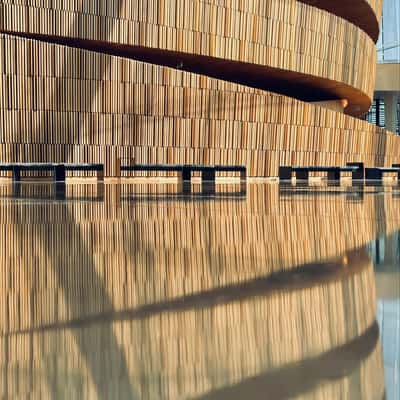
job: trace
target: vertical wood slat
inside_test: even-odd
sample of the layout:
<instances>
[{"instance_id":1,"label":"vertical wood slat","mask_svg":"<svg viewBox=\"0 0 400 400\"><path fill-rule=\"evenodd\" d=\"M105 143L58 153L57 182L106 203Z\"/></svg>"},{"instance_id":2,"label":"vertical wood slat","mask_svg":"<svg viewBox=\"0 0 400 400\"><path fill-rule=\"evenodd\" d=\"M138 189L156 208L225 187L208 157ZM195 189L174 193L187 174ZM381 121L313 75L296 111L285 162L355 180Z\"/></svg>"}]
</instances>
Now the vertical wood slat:
<instances>
[{"instance_id":1,"label":"vertical wood slat","mask_svg":"<svg viewBox=\"0 0 400 400\"><path fill-rule=\"evenodd\" d=\"M297 163L343 164L347 161L363 161L367 166L399 163L399 140L391 134L363 122L326 109L274 94L194 74L76 49L1 35L0 50L3 61L0 68L0 154L2 161L61 161L106 163L106 176L115 175L112 161L120 154L129 154L141 163L208 162L247 164L250 176L277 176L282 151ZM190 37L200 35L199 52L224 58L287 68L339 81L369 93L373 90L374 61L374 45L358 28L328 13L295 1L269 1L267 6L258 0L247 2L197 1L188 6L178 0L171 6L170 2L128 1L119 9L115 0L108 2L106 8L102 2L69 2L63 5L58 1L41 2L20 0L4 1L0 18L1 29L25 31L29 22L29 31L100 39L189 52L196 50L181 47L193 42ZM74 20L80 32L69 31ZM228 21L225 27L217 23L219 17ZM210 45L214 51L204 53Z\"/></svg>"}]
</instances>

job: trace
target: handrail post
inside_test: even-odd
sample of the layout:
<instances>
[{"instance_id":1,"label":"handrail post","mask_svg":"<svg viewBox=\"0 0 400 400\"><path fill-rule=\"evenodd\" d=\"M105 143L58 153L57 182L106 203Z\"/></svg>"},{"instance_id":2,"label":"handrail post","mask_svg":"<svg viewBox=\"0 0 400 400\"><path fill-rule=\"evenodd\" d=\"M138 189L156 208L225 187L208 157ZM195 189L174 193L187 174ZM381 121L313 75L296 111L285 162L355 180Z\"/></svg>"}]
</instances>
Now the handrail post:
<instances>
[{"instance_id":1,"label":"handrail post","mask_svg":"<svg viewBox=\"0 0 400 400\"><path fill-rule=\"evenodd\" d=\"M183 181L191 181L191 169L190 165L184 165L182 168L181 172L180 170L180 179Z\"/></svg>"},{"instance_id":2,"label":"handrail post","mask_svg":"<svg viewBox=\"0 0 400 400\"><path fill-rule=\"evenodd\" d=\"M16 166L13 166L12 169L12 176L13 182L20 182L21 178L21 172L20 167Z\"/></svg>"},{"instance_id":3,"label":"handrail post","mask_svg":"<svg viewBox=\"0 0 400 400\"><path fill-rule=\"evenodd\" d=\"M100 181L104 181L104 165L101 166L101 167L97 169L97 180Z\"/></svg>"},{"instance_id":4,"label":"handrail post","mask_svg":"<svg viewBox=\"0 0 400 400\"><path fill-rule=\"evenodd\" d=\"M292 167L288 166L280 166L279 168L279 172L278 177L279 175L279 180L291 180L292 178Z\"/></svg>"},{"instance_id":5,"label":"handrail post","mask_svg":"<svg viewBox=\"0 0 400 400\"><path fill-rule=\"evenodd\" d=\"M202 182L207 181L211 182L215 182L216 176L216 171L215 167L204 167L201 172L202 180Z\"/></svg>"},{"instance_id":6,"label":"handrail post","mask_svg":"<svg viewBox=\"0 0 400 400\"><path fill-rule=\"evenodd\" d=\"M58 164L54 166L53 171L53 176L54 182L65 182L66 178L66 169L65 164Z\"/></svg>"},{"instance_id":7,"label":"handrail post","mask_svg":"<svg viewBox=\"0 0 400 400\"><path fill-rule=\"evenodd\" d=\"M296 180L307 180L308 182L309 176L309 171L306 169L302 170L300 170L296 171Z\"/></svg>"},{"instance_id":8,"label":"handrail post","mask_svg":"<svg viewBox=\"0 0 400 400\"><path fill-rule=\"evenodd\" d=\"M340 170L331 170L333 171L328 171L327 177L329 181L340 181Z\"/></svg>"},{"instance_id":9,"label":"handrail post","mask_svg":"<svg viewBox=\"0 0 400 400\"><path fill-rule=\"evenodd\" d=\"M378 168L367 168L366 171L366 179L369 180L382 180L383 178L383 172Z\"/></svg>"},{"instance_id":10,"label":"handrail post","mask_svg":"<svg viewBox=\"0 0 400 400\"><path fill-rule=\"evenodd\" d=\"M240 179L242 180L246 180L247 178L247 169L245 166L240 172Z\"/></svg>"},{"instance_id":11,"label":"handrail post","mask_svg":"<svg viewBox=\"0 0 400 400\"><path fill-rule=\"evenodd\" d=\"M352 166L358 167L358 169L353 171L352 174L352 180L364 180L365 178L365 172L364 163L362 162L350 162L346 163L347 166L354 167Z\"/></svg>"}]
</instances>

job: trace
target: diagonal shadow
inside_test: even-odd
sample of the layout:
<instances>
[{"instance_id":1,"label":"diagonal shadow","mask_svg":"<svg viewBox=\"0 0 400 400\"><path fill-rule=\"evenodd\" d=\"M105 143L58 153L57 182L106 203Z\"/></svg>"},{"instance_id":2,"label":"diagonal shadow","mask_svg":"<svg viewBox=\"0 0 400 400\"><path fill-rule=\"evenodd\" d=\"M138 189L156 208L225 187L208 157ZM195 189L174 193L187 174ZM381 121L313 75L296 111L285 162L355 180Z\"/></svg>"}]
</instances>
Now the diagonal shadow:
<instances>
[{"instance_id":1,"label":"diagonal shadow","mask_svg":"<svg viewBox=\"0 0 400 400\"><path fill-rule=\"evenodd\" d=\"M74 257L66 257L58 252L56 238L50 239L39 232L35 240L42 245L44 252L49 259L62 290L67 305L74 315L92 299L85 297L77 298L70 290L74 285L74 280L82 276L83 272L79 267L79 260L86 260L85 267L91 274L92 284L97 288L99 297L107 309L112 309L113 305L100 277L96 273L93 257L85 244L85 239L81 234L78 226L74 224L70 232L70 237L74 239L76 252L72 253ZM111 326L106 326L104 330L104 334L112 350L120 358L120 374L123 387L121 388L128 398L134 399L138 397L130 383L129 374L124 352L120 347ZM95 373L98 359L88 352L82 337L75 332L75 341L91 373L97 392L98 398L106 400L106 395L102 390L104 383ZM67 96L62 96L65 94L64 81L60 77L56 84L52 96L54 104L58 104L60 110L67 109ZM45 112L33 135L32 141L40 143L39 139L45 126ZM67 57L62 68L61 77L65 76L70 68L75 65L74 60ZM92 85L89 97L92 103L103 81L98 81L97 86ZM16 221L18 236L22 242L25 233L22 228L23 221ZM110 57L107 62L100 63L100 76L104 76L110 65ZM106 37L110 37L115 23L104 25ZM78 17L71 26L70 32L79 32L80 26ZM64 204L63 212L67 220L74 221L73 216ZM119 16L126 0L115 0ZM48 162L47 155L42 151L35 161ZM66 160L70 158L72 149L66 147L65 153L61 156ZM74 134L73 143L79 143L78 132L82 129L78 129Z\"/></svg>"},{"instance_id":2,"label":"diagonal shadow","mask_svg":"<svg viewBox=\"0 0 400 400\"><path fill-rule=\"evenodd\" d=\"M266 399L266 394L270 394L272 399L279 400L285 400L291 398L295 398L312 390L320 384L324 382L335 381L350 375L359 368L361 362L368 358L377 347L379 338L379 328L376 321L364 334L344 345L336 348L320 356L289 365L280 369L255 376L240 382L234 385L213 391L203 396L197 398L197 400L246 399Z\"/></svg>"},{"instance_id":3,"label":"diagonal shadow","mask_svg":"<svg viewBox=\"0 0 400 400\"><path fill-rule=\"evenodd\" d=\"M93 308L93 303L100 304L102 309L113 310L113 304L103 284L103 280L97 275L92 255L87 246L86 241L77 225L66 223L66 237L70 238L70 245L62 245L58 248L57 237L49 225L47 230L37 230L36 242L41 243L44 251L43 258L50 260L49 264L53 267L53 271L61 288L69 312L73 315L79 315L83 309ZM121 390L129 399L137 399L138 396L130 382L129 372L123 348L119 345L111 324L102 326L102 336L112 352L118 356L120 371ZM99 360L97 355L88 350L84 337L74 330L73 334L75 342L81 354L85 361L96 388L98 398L107 400L107 394L103 393L104 381L95 373ZM82 279L87 290L83 291L77 296L76 291L71 289L75 287L77 279ZM19 235L23 237L22 223L18 223ZM64 215L70 215L66 205L62 205ZM94 292L90 288L96 288L95 296L87 295ZM41 208L46 207L44 204Z\"/></svg>"},{"instance_id":4,"label":"diagonal shadow","mask_svg":"<svg viewBox=\"0 0 400 400\"><path fill-rule=\"evenodd\" d=\"M297 267L291 270L274 273L269 276L255 279L245 282L207 290L194 294L180 297L167 301L158 302L120 311L103 312L99 314L77 319L71 319L65 322L43 325L39 327L11 333L5 336L66 329L75 329L96 324L136 320L147 318L163 313L170 312L175 313L209 308L259 297L271 296L277 293L298 291L341 280L358 272L370 266L370 260L365 250L358 249L346 253L349 263L344 266L342 260L328 262L312 263Z\"/></svg>"}]
</instances>

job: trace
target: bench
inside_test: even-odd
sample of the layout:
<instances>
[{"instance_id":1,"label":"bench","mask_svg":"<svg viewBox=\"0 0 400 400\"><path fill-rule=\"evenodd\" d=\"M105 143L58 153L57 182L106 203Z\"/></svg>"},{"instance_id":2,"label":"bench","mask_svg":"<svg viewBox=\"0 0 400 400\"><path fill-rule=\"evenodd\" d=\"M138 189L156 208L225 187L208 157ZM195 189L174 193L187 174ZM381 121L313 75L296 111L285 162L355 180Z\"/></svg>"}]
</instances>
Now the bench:
<instances>
[{"instance_id":1,"label":"bench","mask_svg":"<svg viewBox=\"0 0 400 400\"><path fill-rule=\"evenodd\" d=\"M311 172L322 172L327 173L328 180L339 181L342 173L352 173L352 180L360 180L364 179L364 163L347 163L345 167L329 166L283 166L279 167L279 180L291 180L293 173L295 173L297 180L308 180Z\"/></svg>"},{"instance_id":2,"label":"bench","mask_svg":"<svg viewBox=\"0 0 400 400\"><path fill-rule=\"evenodd\" d=\"M393 164L392 167L380 167L366 168L365 173L367 181L368 180L382 180L385 173L396 173L397 175L398 180L400 180L400 164Z\"/></svg>"},{"instance_id":3,"label":"bench","mask_svg":"<svg viewBox=\"0 0 400 400\"><path fill-rule=\"evenodd\" d=\"M14 182L19 182L21 179L21 172L29 171L44 172L52 172L54 181L57 182L62 182L66 180L66 171L95 171L99 180L104 180L104 164L74 164L52 163L2 163L0 166L0 171L5 171L12 172L12 178Z\"/></svg>"},{"instance_id":4,"label":"bench","mask_svg":"<svg viewBox=\"0 0 400 400\"><path fill-rule=\"evenodd\" d=\"M202 181L215 181L217 172L240 172L240 178L245 181L246 177L246 166L237 166L233 165L229 166L217 165L212 166L204 165L173 165L161 164L157 165L147 164L133 164L135 165L124 166L120 166L120 172L127 171L137 171L144 172L142 171L159 172L177 172L180 179L184 181L191 181L192 172L201 172Z\"/></svg>"}]
</instances>

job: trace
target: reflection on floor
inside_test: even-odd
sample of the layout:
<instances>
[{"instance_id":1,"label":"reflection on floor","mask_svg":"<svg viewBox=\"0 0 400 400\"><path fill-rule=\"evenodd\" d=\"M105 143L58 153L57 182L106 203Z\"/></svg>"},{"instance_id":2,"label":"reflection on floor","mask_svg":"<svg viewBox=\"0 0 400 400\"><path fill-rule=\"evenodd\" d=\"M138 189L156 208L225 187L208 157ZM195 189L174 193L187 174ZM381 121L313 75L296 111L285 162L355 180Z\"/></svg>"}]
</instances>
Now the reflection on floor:
<instances>
[{"instance_id":1,"label":"reflection on floor","mask_svg":"<svg viewBox=\"0 0 400 400\"><path fill-rule=\"evenodd\" d=\"M0 398L60 398L177 399L194 397L231 398L235 392L254 397L258 391L275 393L274 398L320 398L382 399L384 391L383 369L380 344L375 321L376 309L375 281L372 263L363 246L379 234L390 232L400 226L399 201L391 196L365 196L362 202L348 202L345 197L318 196L302 201L281 198L277 185L249 185L245 201L238 202L228 198L217 202L145 202L119 201L123 198L176 191L175 185L158 186L104 185L104 201L30 201L31 184L22 187L22 199L0 199L0 276ZM67 196L86 199L97 190L90 185L66 185ZM1 193L12 189L0 187Z\"/></svg>"},{"instance_id":2,"label":"reflection on floor","mask_svg":"<svg viewBox=\"0 0 400 400\"><path fill-rule=\"evenodd\" d=\"M383 352L385 368L385 375L387 391L387 399L389 400L393 399L396 400L399 398L400 388L400 296L396 299L379 299L378 302L377 318L379 323L383 346ZM396 280L400 288L400 276L396 276Z\"/></svg>"},{"instance_id":3,"label":"reflection on floor","mask_svg":"<svg viewBox=\"0 0 400 400\"><path fill-rule=\"evenodd\" d=\"M378 301L377 318L380 327L383 347L387 400L398 400L400 395L400 231L386 237L381 237L374 241L370 246L370 253L375 265L376 275L376 281Z\"/></svg>"}]
</instances>

